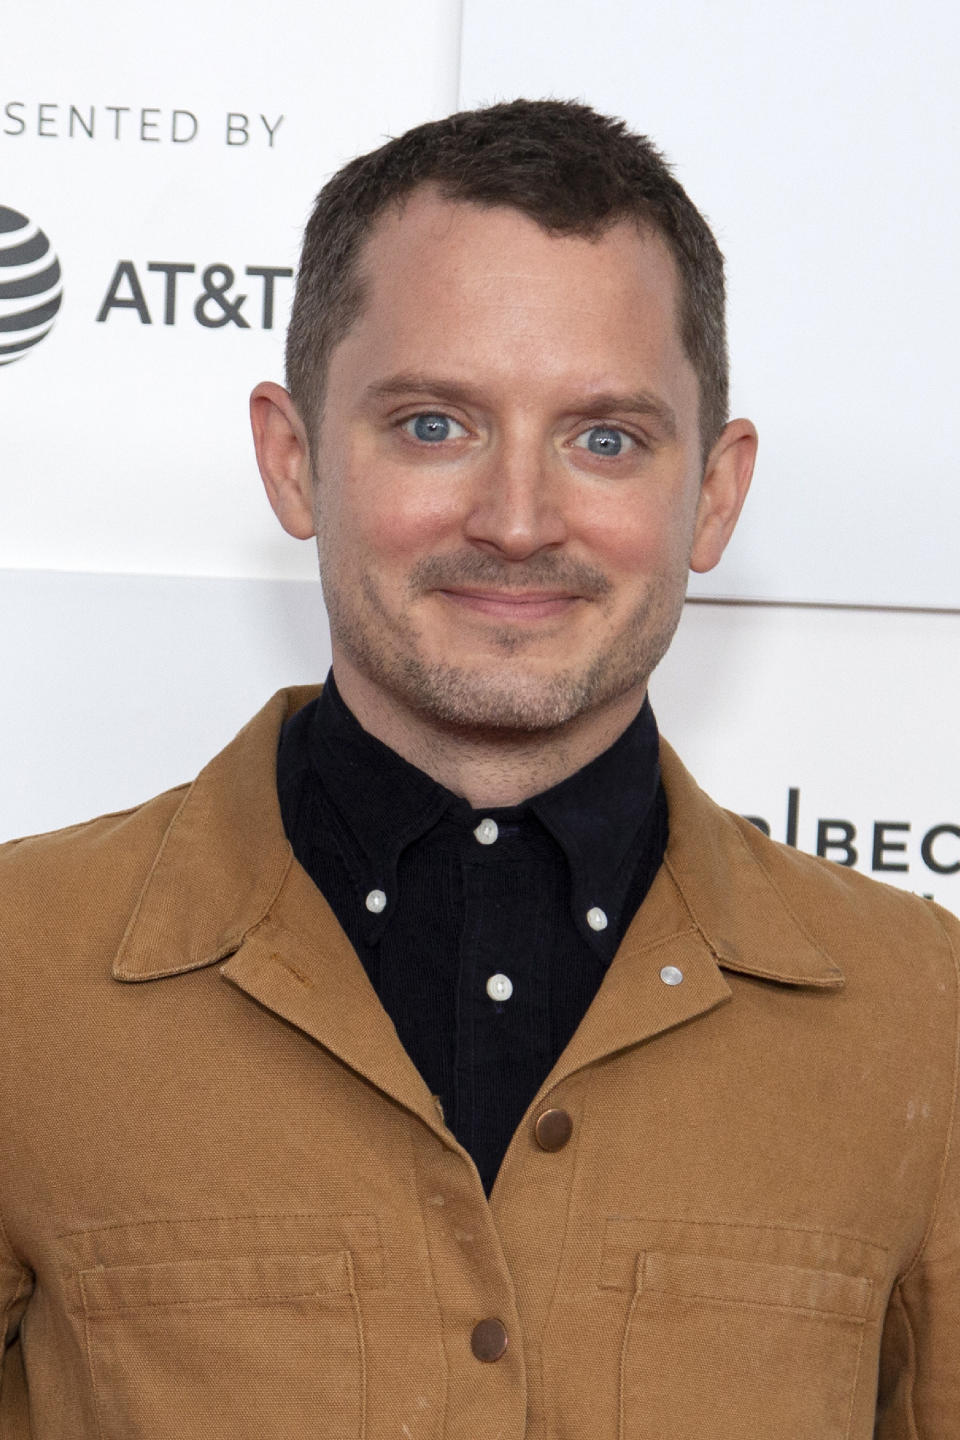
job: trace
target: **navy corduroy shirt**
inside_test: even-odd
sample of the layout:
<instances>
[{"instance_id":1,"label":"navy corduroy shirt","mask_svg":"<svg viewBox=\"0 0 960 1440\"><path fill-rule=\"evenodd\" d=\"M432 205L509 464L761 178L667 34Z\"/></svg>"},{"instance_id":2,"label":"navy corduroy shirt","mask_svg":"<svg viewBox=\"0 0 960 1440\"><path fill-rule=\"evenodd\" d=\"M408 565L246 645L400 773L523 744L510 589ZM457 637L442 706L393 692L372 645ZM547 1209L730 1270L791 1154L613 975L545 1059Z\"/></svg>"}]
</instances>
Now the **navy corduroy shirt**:
<instances>
[{"instance_id":1,"label":"navy corduroy shirt","mask_svg":"<svg viewBox=\"0 0 960 1440\"><path fill-rule=\"evenodd\" d=\"M528 1106L585 1013L664 856L668 814L659 774L657 729L648 700L619 740L577 773L520 805L477 810L362 729L338 693L331 673L321 695L284 724L278 751L278 791L284 827L297 859L324 895L362 963L405 1048L442 1107L446 1123L474 1159L488 1195L507 1147Z\"/></svg>"}]
</instances>

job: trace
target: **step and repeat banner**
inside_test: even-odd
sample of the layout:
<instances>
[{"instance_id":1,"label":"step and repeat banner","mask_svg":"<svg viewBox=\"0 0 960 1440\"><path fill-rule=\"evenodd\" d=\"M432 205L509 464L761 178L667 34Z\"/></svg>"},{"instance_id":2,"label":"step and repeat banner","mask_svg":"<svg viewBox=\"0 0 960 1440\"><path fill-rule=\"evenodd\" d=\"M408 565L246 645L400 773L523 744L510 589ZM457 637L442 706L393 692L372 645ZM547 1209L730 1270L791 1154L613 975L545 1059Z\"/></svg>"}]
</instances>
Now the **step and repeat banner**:
<instances>
[{"instance_id":1,"label":"step and repeat banner","mask_svg":"<svg viewBox=\"0 0 960 1440\"><path fill-rule=\"evenodd\" d=\"M782 840L960 908L960 767L957 762L960 632L951 355L957 316L956 83L960 27L944 6L861 5L631 5L603 0L463 0L358 0L349 10L289 0L270 8L180 0L129 9L105 0L84 11L54 1L5 16L0 91L0 840L128 805L192 776L279 684L321 679L330 657L312 547L282 535L263 498L247 430L247 393L259 378L282 378L282 344L301 229L319 184L347 158L428 117L517 94L577 96L653 135L714 225L729 262L735 406L761 428L761 461L740 529L720 569L696 580L679 635L652 688L660 725L708 791Z\"/></svg>"},{"instance_id":2,"label":"step and repeat banner","mask_svg":"<svg viewBox=\"0 0 960 1440\"><path fill-rule=\"evenodd\" d=\"M258 379L282 377L282 347L301 232L315 194L327 176L355 153L456 104L459 9L448 0L358 0L348 7L284 0L268 7L243 0L227 8L210 0L151 0L132 9L114 0L82 7L49 0L40 7L8 6L0 62L0 434L0 566L170 574L265 576L313 571L308 557L286 547L266 514L249 442L246 396Z\"/></svg>"}]
</instances>

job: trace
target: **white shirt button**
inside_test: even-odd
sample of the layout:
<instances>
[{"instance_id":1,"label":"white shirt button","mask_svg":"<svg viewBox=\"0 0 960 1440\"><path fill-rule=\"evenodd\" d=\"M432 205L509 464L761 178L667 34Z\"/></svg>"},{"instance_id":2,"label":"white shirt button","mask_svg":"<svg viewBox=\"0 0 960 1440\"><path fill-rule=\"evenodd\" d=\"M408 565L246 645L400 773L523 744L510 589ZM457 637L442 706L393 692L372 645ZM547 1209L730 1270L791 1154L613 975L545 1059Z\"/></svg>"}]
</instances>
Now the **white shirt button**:
<instances>
[{"instance_id":1,"label":"white shirt button","mask_svg":"<svg viewBox=\"0 0 960 1440\"><path fill-rule=\"evenodd\" d=\"M495 1001L507 1001L512 995L514 987L510 978L500 972L491 976L486 983L486 990L489 997Z\"/></svg>"},{"instance_id":2,"label":"white shirt button","mask_svg":"<svg viewBox=\"0 0 960 1440\"><path fill-rule=\"evenodd\" d=\"M682 971L674 966L669 965L663 967L660 971L660 977L662 982L669 986L676 986L682 983L684 977Z\"/></svg>"},{"instance_id":3,"label":"white shirt button","mask_svg":"<svg viewBox=\"0 0 960 1440\"><path fill-rule=\"evenodd\" d=\"M588 925L595 931L602 931L607 928L608 922L608 918L605 912L599 907L592 907L587 913L586 918Z\"/></svg>"},{"instance_id":4,"label":"white shirt button","mask_svg":"<svg viewBox=\"0 0 960 1440\"><path fill-rule=\"evenodd\" d=\"M497 823L492 818L484 818L472 833L481 845L491 845L497 841L499 832Z\"/></svg>"},{"instance_id":5,"label":"white shirt button","mask_svg":"<svg viewBox=\"0 0 960 1440\"><path fill-rule=\"evenodd\" d=\"M365 898L365 904L367 909L375 914L379 914L385 909L387 902L387 898L384 892L379 889L374 889L369 892Z\"/></svg>"}]
</instances>

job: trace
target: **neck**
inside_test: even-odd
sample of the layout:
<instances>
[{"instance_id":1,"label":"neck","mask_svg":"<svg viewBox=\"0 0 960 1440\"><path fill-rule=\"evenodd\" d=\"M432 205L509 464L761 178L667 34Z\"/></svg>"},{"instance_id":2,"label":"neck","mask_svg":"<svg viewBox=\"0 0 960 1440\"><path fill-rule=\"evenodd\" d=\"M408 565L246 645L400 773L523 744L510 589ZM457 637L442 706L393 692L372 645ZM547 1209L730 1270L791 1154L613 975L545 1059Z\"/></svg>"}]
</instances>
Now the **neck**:
<instances>
[{"instance_id":1,"label":"neck","mask_svg":"<svg viewBox=\"0 0 960 1440\"><path fill-rule=\"evenodd\" d=\"M483 731L449 727L403 705L394 697L386 695L350 664L337 661L335 668L336 685L343 699L364 729L452 792L465 798L474 809L510 807L546 790L580 769L615 742L639 712L647 691L641 686L596 710L548 731L520 732L493 730Z\"/></svg>"}]
</instances>

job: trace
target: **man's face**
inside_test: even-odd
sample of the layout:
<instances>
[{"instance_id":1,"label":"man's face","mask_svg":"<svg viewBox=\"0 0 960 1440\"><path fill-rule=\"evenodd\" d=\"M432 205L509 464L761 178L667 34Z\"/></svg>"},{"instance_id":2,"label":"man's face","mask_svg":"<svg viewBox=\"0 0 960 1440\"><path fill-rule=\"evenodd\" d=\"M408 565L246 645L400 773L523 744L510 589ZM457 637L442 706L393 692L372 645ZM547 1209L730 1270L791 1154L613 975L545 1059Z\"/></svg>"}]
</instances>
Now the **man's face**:
<instances>
[{"instance_id":1,"label":"man's face","mask_svg":"<svg viewBox=\"0 0 960 1440\"><path fill-rule=\"evenodd\" d=\"M624 222L597 240L552 237L515 210L449 202L425 188L379 222L361 256L367 289L362 313L330 359L322 418L314 438L315 510L321 573L331 628L335 672L347 694L351 687L444 727L498 732L551 730L625 702L635 707L677 626L690 563L715 564L713 552L696 555L704 525L697 379L678 336L675 267L663 241Z\"/></svg>"}]
</instances>

